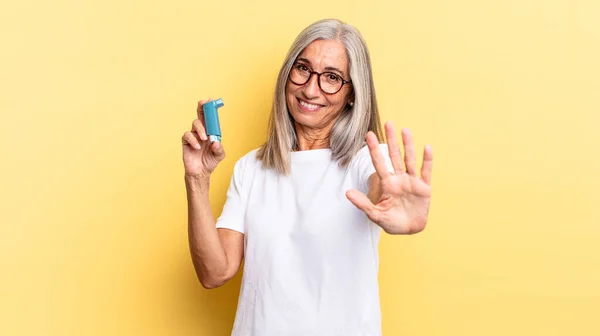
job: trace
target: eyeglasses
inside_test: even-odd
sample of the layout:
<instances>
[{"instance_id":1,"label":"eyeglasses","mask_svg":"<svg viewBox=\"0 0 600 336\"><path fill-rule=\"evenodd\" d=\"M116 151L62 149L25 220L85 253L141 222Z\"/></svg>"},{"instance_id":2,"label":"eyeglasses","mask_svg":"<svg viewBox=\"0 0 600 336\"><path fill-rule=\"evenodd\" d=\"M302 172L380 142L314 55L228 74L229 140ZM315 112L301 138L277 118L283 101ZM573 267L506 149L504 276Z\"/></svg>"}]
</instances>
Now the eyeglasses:
<instances>
[{"instance_id":1,"label":"eyeglasses","mask_svg":"<svg viewBox=\"0 0 600 336\"><path fill-rule=\"evenodd\" d=\"M351 83L351 81L347 81L337 74L332 72L327 72L319 73L315 71L311 71L305 64L297 63L293 65L289 75L290 81L295 84L301 86L309 82L313 74L317 74L319 88L326 94L334 94L338 92L342 89L343 85Z\"/></svg>"}]
</instances>

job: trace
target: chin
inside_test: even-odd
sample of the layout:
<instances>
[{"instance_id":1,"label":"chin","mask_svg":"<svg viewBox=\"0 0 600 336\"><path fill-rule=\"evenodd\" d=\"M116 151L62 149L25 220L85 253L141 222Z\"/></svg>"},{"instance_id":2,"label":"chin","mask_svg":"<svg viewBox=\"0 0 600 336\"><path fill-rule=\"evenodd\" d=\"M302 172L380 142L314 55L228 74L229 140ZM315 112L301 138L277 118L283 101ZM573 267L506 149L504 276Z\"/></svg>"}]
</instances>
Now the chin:
<instances>
[{"instance_id":1,"label":"chin","mask_svg":"<svg viewBox=\"0 0 600 336\"><path fill-rule=\"evenodd\" d=\"M320 119L319 117L318 119L316 115L308 115L303 113L299 113L296 111L291 111L291 115L294 122L303 126L313 128L317 127L319 124Z\"/></svg>"}]
</instances>

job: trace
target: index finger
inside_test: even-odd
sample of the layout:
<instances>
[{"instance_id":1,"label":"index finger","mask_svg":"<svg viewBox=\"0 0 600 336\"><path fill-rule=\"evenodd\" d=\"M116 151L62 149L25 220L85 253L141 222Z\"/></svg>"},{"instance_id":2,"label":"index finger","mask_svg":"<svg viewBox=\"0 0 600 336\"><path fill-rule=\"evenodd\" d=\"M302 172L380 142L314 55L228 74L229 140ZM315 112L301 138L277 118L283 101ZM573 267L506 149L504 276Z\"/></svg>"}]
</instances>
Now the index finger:
<instances>
[{"instance_id":1,"label":"index finger","mask_svg":"<svg viewBox=\"0 0 600 336\"><path fill-rule=\"evenodd\" d=\"M371 130L367 134L366 139L373 165L374 165L376 172L381 180L387 179L390 175L388 172L384 159L379 149L379 142L375 134Z\"/></svg>"},{"instance_id":2,"label":"index finger","mask_svg":"<svg viewBox=\"0 0 600 336\"><path fill-rule=\"evenodd\" d=\"M394 126L391 121L385 122L385 131L387 139L388 148L389 156L391 160L392 165L396 173L402 173L404 170L401 154Z\"/></svg>"},{"instance_id":3,"label":"index finger","mask_svg":"<svg viewBox=\"0 0 600 336\"><path fill-rule=\"evenodd\" d=\"M204 122L203 105L207 103L208 102L212 101L212 98L207 99L209 100L201 100L198 102L197 111L197 115L198 119Z\"/></svg>"}]
</instances>

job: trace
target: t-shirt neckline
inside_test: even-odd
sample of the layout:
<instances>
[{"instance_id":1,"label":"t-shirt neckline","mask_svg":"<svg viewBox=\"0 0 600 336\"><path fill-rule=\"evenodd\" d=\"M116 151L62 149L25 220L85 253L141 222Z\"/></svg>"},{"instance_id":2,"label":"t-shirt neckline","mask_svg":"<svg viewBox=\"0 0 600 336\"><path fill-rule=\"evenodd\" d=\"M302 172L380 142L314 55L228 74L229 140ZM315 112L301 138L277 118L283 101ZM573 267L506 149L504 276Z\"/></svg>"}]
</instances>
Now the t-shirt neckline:
<instances>
[{"instance_id":1,"label":"t-shirt neckline","mask_svg":"<svg viewBox=\"0 0 600 336\"><path fill-rule=\"evenodd\" d=\"M321 149L305 150L299 151L295 151L291 152L291 158L293 162L299 162L316 160L327 159L331 159L332 152L330 148L323 148Z\"/></svg>"}]
</instances>

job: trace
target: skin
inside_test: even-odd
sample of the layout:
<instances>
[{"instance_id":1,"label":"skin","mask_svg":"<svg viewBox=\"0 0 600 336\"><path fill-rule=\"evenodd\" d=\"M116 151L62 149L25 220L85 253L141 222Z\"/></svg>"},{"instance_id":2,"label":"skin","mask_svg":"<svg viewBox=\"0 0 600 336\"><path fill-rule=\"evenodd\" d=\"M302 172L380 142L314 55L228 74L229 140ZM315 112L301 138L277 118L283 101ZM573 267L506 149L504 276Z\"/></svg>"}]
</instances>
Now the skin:
<instances>
[{"instance_id":1,"label":"skin","mask_svg":"<svg viewBox=\"0 0 600 336\"><path fill-rule=\"evenodd\" d=\"M188 232L190 251L197 275L204 288L217 288L229 280L238 272L243 256L244 234L226 229L216 229L209 199L210 175L225 155L222 145L218 143L210 144L205 130L202 105L208 101L203 100L198 103L198 118L192 124L191 130L185 133L182 138L185 178L188 202ZM390 234L412 234L422 231L426 225L430 205L433 156L431 147L427 144L423 152L423 163L419 173L416 166L416 155L410 130L402 128L401 135L403 144L404 158L402 156L395 129L390 121L385 126L386 139L394 173L389 173L378 147L378 141L374 133L370 132L365 137L376 172L369 177L369 187L366 195L356 190L349 190L345 193L348 199L386 232ZM345 84L338 93L331 95L321 91L317 82L317 76L313 75L307 84L297 85L288 81L286 88L286 99L289 110L294 120L300 150L329 148L331 130L346 104L353 100L352 86ZM311 71L323 72L327 71L336 72L349 81L348 60L343 45L338 41L321 41L313 41L298 57ZM301 101L318 106L315 108L302 108Z\"/></svg>"},{"instance_id":2,"label":"skin","mask_svg":"<svg viewBox=\"0 0 600 336\"><path fill-rule=\"evenodd\" d=\"M374 133L368 132L366 140L376 172L369 179L369 188L368 196L356 190L350 190L345 193L348 199L357 207L366 213L369 218L386 232L390 234L414 234L424 230L427 222L431 195L431 179L433 160L432 146L426 145L423 154L423 163L421 167L419 176L416 167L416 157L411 133L409 129L402 129L402 136L405 155L403 161L393 125L391 122L386 122L385 129L390 159L395 173L389 173L384 162L384 158L378 148L378 142Z\"/></svg>"},{"instance_id":3,"label":"skin","mask_svg":"<svg viewBox=\"0 0 600 336\"><path fill-rule=\"evenodd\" d=\"M347 84L336 94L326 94L319 88L317 75L313 75L307 83L301 86L295 84L288 80L286 87L286 100L288 108L294 120L300 150L305 150L325 148L329 148L329 142L331 130L346 104L352 100L352 86ZM322 72L326 71L336 73L346 80L349 80L348 59L343 45L338 40L319 40L311 43L298 57L297 62L303 64L313 71ZM308 111L300 105L300 101L320 106L314 111ZM335 68L335 70L325 68Z\"/></svg>"}]
</instances>

